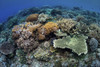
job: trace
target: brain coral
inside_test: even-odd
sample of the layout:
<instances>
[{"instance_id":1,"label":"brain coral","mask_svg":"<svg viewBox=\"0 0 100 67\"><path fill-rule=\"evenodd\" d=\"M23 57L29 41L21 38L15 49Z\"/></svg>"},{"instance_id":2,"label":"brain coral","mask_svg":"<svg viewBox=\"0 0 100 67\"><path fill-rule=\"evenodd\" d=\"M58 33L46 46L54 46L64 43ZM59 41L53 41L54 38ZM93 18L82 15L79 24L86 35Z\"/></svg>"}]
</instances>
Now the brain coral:
<instances>
[{"instance_id":1,"label":"brain coral","mask_svg":"<svg viewBox=\"0 0 100 67\"><path fill-rule=\"evenodd\" d=\"M33 14L29 15L26 19L27 22L31 22L39 20L38 19L38 14Z\"/></svg>"},{"instance_id":2,"label":"brain coral","mask_svg":"<svg viewBox=\"0 0 100 67\"><path fill-rule=\"evenodd\" d=\"M72 28L76 25L76 21L75 21L71 19L64 19L57 21L58 25L61 29L64 33L65 32L69 33Z\"/></svg>"},{"instance_id":3,"label":"brain coral","mask_svg":"<svg viewBox=\"0 0 100 67\"><path fill-rule=\"evenodd\" d=\"M87 36L82 36L84 35L80 36L74 36L71 38L70 36L64 37L66 38L58 39L53 41L54 45L52 45L56 48L63 48L61 49L67 48L71 49L71 50L79 55L83 54L82 53L86 54L88 52L87 47L87 43L86 42Z\"/></svg>"},{"instance_id":4,"label":"brain coral","mask_svg":"<svg viewBox=\"0 0 100 67\"><path fill-rule=\"evenodd\" d=\"M33 23L27 22L29 23L22 24L15 26L12 30L12 37L14 38L15 42L19 48L23 48L25 52L29 52L30 51L38 46L38 42L36 40L35 42L34 35L34 30L35 32L37 28L41 26L41 24L36 24L34 25ZM17 35L19 36L16 36Z\"/></svg>"},{"instance_id":5,"label":"brain coral","mask_svg":"<svg viewBox=\"0 0 100 67\"><path fill-rule=\"evenodd\" d=\"M55 32L58 28L59 30L59 28L57 24L53 22L49 22L47 23L41 27L39 28L38 29L39 36L39 40L41 40L45 39L45 36L51 34L49 33Z\"/></svg>"}]
</instances>

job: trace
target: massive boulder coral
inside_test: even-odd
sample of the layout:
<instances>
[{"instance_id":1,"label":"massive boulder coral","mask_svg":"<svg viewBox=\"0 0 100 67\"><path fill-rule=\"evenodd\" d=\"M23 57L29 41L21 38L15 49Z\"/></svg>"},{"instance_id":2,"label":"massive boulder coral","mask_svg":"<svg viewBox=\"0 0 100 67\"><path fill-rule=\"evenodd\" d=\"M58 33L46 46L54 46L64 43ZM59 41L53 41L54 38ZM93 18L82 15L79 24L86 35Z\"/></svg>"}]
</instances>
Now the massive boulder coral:
<instances>
[{"instance_id":1,"label":"massive boulder coral","mask_svg":"<svg viewBox=\"0 0 100 67\"><path fill-rule=\"evenodd\" d=\"M39 28L38 27L38 31L39 37L38 35L39 40L44 40L46 35L50 35L49 34L54 32L58 29L59 29L58 25L56 23L52 22L49 22L47 23Z\"/></svg>"},{"instance_id":2,"label":"massive boulder coral","mask_svg":"<svg viewBox=\"0 0 100 67\"><path fill-rule=\"evenodd\" d=\"M29 51L28 52L37 47L39 44L36 40L35 42L34 36L35 38L34 33L34 32L39 26L40 28L41 24L37 24L33 25L34 24L29 22L27 23L15 26L12 30L13 34L12 32L12 37L13 37L16 43L19 48L23 48L25 52Z\"/></svg>"},{"instance_id":3,"label":"massive boulder coral","mask_svg":"<svg viewBox=\"0 0 100 67\"><path fill-rule=\"evenodd\" d=\"M64 19L57 21L58 25L61 29L64 33L65 32L69 33L72 28L76 25L76 21L75 21L71 19Z\"/></svg>"},{"instance_id":4,"label":"massive boulder coral","mask_svg":"<svg viewBox=\"0 0 100 67\"><path fill-rule=\"evenodd\" d=\"M26 19L27 22L31 22L39 20L38 19L38 14L33 14L29 15Z\"/></svg>"},{"instance_id":5,"label":"massive boulder coral","mask_svg":"<svg viewBox=\"0 0 100 67\"><path fill-rule=\"evenodd\" d=\"M13 53L15 49L14 44L13 44L9 42L2 42L4 43L0 44L0 52L4 54L5 55L7 55Z\"/></svg>"},{"instance_id":6,"label":"massive boulder coral","mask_svg":"<svg viewBox=\"0 0 100 67\"><path fill-rule=\"evenodd\" d=\"M90 36L92 38L96 38L98 40L99 46L100 44L100 27L96 24L91 24L89 27L90 31L88 36Z\"/></svg>"},{"instance_id":7,"label":"massive boulder coral","mask_svg":"<svg viewBox=\"0 0 100 67\"><path fill-rule=\"evenodd\" d=\"M71 50L79 55L84 54L82 53L86 54L88 52L87 47L86 39L89 37L83 35L81 36L82 35L78 36L74 36L71 38L70 36L64 37L66 38L58 39L53 41L54 44L52 45L56 48L61 48L63 49L67 48L71 49Z\"/></svg>"},{"instance_id":8,"label":"massive boulder coral","mask_svg":"<svg viewBox=\"0 0 100 67\"><path fill-rule=\"evenodd\" d=\"M95 38L91 38L89 44L90 49L92 52L96 51L98 46L98 42Z\"/></svg>"}]
</instances>

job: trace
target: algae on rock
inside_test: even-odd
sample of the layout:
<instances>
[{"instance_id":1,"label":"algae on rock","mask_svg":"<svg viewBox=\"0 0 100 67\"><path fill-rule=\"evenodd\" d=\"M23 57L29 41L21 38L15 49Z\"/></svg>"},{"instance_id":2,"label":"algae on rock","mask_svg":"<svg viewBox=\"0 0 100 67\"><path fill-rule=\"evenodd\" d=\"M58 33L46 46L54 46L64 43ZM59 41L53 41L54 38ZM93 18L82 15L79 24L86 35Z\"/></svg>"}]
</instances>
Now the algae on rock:
<instances>
[{"instance_id":1,"label":"algae on rock","mask_svg":"<svg viewBox=\"0 0 100 67\"><path fill-rule=\"evenodd\" d=\"M89 37L82 35L83 36L80 35L78 36L74 36L71 38L70 36L64 37L66 38L58 39L53 41L54 45L52 45L56 48L63 48L61 49L67 48L71 49L71 50L79 55L83 54L82 53L86 54L88 52L87 47L86 39Z\"/></svg>"}]
</instances>

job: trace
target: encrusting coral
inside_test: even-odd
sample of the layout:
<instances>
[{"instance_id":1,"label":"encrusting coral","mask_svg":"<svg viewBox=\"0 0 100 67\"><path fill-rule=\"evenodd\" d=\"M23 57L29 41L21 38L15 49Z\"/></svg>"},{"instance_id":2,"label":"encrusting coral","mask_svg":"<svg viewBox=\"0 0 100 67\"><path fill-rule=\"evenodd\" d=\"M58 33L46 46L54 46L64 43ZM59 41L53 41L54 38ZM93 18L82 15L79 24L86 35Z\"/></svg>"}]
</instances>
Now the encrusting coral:
<instances>
[{"instance_id":1,"label":"encrusting coral","mask_svg":"<svg viewBox=\"0 0 100 67\"><path fill-rule=\"evenodd\" d=\"M88 37L83 35L82 36L80 35L78 36L74 36L71 38L70 36L64 37L66 38L58 39L53 41L54 45L53 43L54 48L62 48L63 49L67 48L71 49L71 50L79 55L83 54L82 53L86 54L88 52L86 40Z\"/></svg>"},{"instance_id":2,"label":"encrusting coral","mask_svg":"<svg viewBox=\"0 0 100 67\"><path fill-rule=\"evenodd\" d=\"M27 22L31 22L39 20L38 19L38 14L33 14L29 15L26 19Z\"/></svg>"},{"instance_id":3,"label":"encrusting coral","mask_svg":"<svg viewBox=\"0 0 100 67\"><path fill-rule=\"evenodd\" d=\"M38 35L39 40L41 40L45 39L45 36L50 34L51 33L55 32L58 28L59 29L58 25L56 23L52 22L49 22L47 23L39 28L38 27L38 31L39 37Z\"/></svg>"},{"instance_id":4,"label":"encrusting coral","mask_svg":"<svg viewBox=\"0 0 100 67\"><path fill-rule=\"evenodd\" d=\"M61 29L64 33L65 32L69 33L72 28L76 25L76 21L75 21L71 19L64 19L57 21L58 25Z\"/></svg>"}]
</instances>

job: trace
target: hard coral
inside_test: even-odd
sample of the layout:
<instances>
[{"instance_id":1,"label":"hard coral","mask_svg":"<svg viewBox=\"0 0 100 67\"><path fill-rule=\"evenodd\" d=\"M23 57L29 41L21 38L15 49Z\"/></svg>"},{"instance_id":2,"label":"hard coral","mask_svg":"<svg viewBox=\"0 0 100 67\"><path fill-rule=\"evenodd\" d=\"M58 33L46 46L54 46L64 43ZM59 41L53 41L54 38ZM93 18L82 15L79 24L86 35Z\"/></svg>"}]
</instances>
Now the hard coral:
<instances>
[{"instance_id":1,"label":"hard coral","mask_svg":"<svg viewBox=\"0 0 100 67\"><path fill-rule=\"evenodd\" d=\"M71 19L64 19L57 21L58 25L61 29L64 33L65 32L69 33L72 28L76 25L76 21L75 21Z\"/></svg>"},{"instance_id":2,"label":"hard coral","mask_svg":"<svg viewBox=\"0 0 100 67\"><path fill-rule=\"evenodd\" d=\"M9 42L2 42L4 43L0 44L0 52L6 55L10 54L14 52L15 48L13 44Z\"/></svg>"},{"instance_id":3,"label":"hard coral","mask_svg":"<svg viewBox=\"0 0 100 67\"><path fill-rule=\"evenodd\" d=\"M49 22L47 23L38 29L39 38L38 36L39 40L41 40L45 39L45 36L51 34L49 33L55 32L58 28L59 30L59 28L57 24L52 22Z\"/></svg>"},{"instance_id":4,"label":"hard coral","mask_svg":"<svg viewBox=\"0 0 100 67\"><path fill-rule=\"evenodd\" d=\"M34 30L35 32L37 28L41 26L41 24L35 24L35 25L32 23L29 22L27 23L15 26L12 30L13 34L12 32L12 37L14 38L16 43L19 48L23 48L25 52L29 52L30 51L38 46L38 42L36 40L35 42L34 35ZM18 35L18 36L17 37L17 35Z\"/></svg>"},{"instance_id":5,"label":"hard coral","mask_svg":"<svg viewBox=\"0 0 100 67\"><path fill-rule=\"evenodd\" d=\"M26 19L27 22L31 22L39 20L38 19L38 14L33 14L29 15Z\"/></svg>"},{"instance_id":6,"label":"hard coral","mask_svg":"<svg viewBox=\"0 0 100 67\"><path fill-rule=\"evenodd\" d=\"M58 39L53 41L54 45L53 44L54 48L60 48L64 49L67 48L71 49L71 50L79 55L83 54L82 53L86 54L88 52L87 47L86 39L89 37L82 35L83 36L80 35L78 36L74 36L71 38L70 36L64 37L66 38Z\"/></svg>"},{"instance_id":7,"label":"hard coral","mask_svg":"<svg viewBox=\"0 0 100 67\"><path fill-rule=\"evenodd\" d=\"M42 23L46 22L46 20L50 18L49 17L47 14L41 13L40 15L39 13L38 20L38 21Z\"/></svg>"},{"instance_id":8,"label":"hard coral","mask_svg":"<svg viewBox=\"0 0 100 67\"><path fill-rule=\"evenodd\" d=\"M96 38L98 41L100 46L100 27L96 24L91 24L89 27L90 30L89 35L91 38Z\"/></svg>"}]
</instances>

